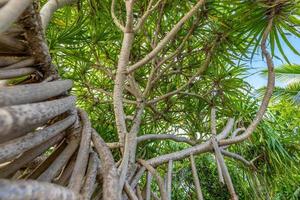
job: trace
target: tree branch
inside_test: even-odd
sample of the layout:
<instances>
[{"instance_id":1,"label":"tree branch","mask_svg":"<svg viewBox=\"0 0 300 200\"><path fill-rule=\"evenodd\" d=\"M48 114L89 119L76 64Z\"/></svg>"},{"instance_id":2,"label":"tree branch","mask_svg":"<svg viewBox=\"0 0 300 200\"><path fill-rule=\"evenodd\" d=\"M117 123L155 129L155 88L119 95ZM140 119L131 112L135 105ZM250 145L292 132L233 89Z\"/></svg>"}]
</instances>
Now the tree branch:
<instances>
[{"instance_id":1,"label":"tree branch","mask_svg":"<svg viewBox=\"0 0 300 200\"><path fill-rule=\"evenodd\" d=\"M71 189L76 192L80 192L81 186L86 169L87 165L88 165L88 161L91 138L91 124L89 120L88 116L86 112L78 108L78 112L80 116L82 123L81 139L80 143L80 147L77 156L75 165L70 179L68 187Z\"/></svg>"},{"instance_id":2,"label":"tree branch","mask_svg":"<svg viewBox=\"0 0 300 200\"><path fill-rule=\"evenodd\" d=\"M156 75L155 79L153 79L153 77L158 69L166 62L171 59L173 58L181 52L184 46L184 45L189 38L191 36L195 29L198 21L199 21L199 18L197 17L187 34L183 39L181 43L174 52L169 55L161 60L153 69L148 79L146 87L143 93L143 96L146 97L152 88L156 81L160 79L160 78L169 67L171 67L172 63L171 61L167 66L166 66L162 72Z\"/></svg>"},{"instance_id":3,"label":"tree branch","mask_svg":"<svg viewBox=\"0 0 300 200\"><path fill-rule=\"evenodd\" d=\"M180 92L188 86L194 82L197 77L205 72L209 65L211 61L212 55L216 45L216 42L214 42L212 47L209 51L206 56L206 58L203 64L198 70L195 75L194 75L184 84L178 88L178 89L163 95L147 102L147 104L153 104L158 102L164 99L172 96L179 93Z\"/></svg>"},{"instance_id":4,"label":"tree branch","mask_svg":"<svg viewBox=\"0 0 300 200\"><path fill-rule=\"evenodd\" d=\"M41 19L42 23L42 27L44 31L45 31L55 11L65 6L66 5L70 4L75 0L49 0L42 8L40 12Z\"/></svg>"},{"instance_id":5,"label":"tree branch","mask_svg":"<svg viewBox=\"0 0 300 200\"><path fill-rule=\"evenodd\" d=\"M138 143L143 142L147 140L173 140L173 141L186 143L193 146L194 144L195 146L196 142L189 139L185 137L179 137L175 135L171 134L149 134L147 135L139 136L137 139L137 141Z\"/></svg>"},{"instance_id":6,"label":"tree branch","mask_svg":"<svg viewBox=\"0 0 300 200\"><path fill-rule=\"evenodd\" d=\"M255 117L251 123L243 134L236 137L221 141L220 140L220 145L225 145L237 143L245 140L252 135L253 131L255 130L259 123L262 119L267 109L270 100L272 95L275 84L275 79L274 66L272 58L270 54L267 49L266 44L267 39L272 29L273 25L274 18L276 6L273 6L271 14L268 19L268 24L263 34L261 44L261 48L263 56L266 58L268 69L268 79L266 91L259 109ZM275 5L277 2L276 0Z\"/></svg>"},{"instance_id":7,"label":"tree branch","mask_svg":"<svg viewBox=\"0 0 300 200\"><path fill-rule=\"evenodd\" d=\"M198 10L203 4L206 1L202 0L199 0L197 4L179 21L165 37L161 42L159 42L155 49L154 49L141 60L139 61L135 64L129 67L128 72L129 73L131 73L147 63L163 49L167 44L178 32L187 20L191 18Z\"/></svg>"},{"instance_id":8,"label":"tree branch","mask_svg":"<svg viewBox=\"0 0 300 200\"><path fill-rule=\"evenodd\" d=\"M217 163L218 170L219 174L219 177L222 183L223 179L224 179L230 194L232 200L238 200L238 198L235 192L233 184L229 173L220 149L218 145L218 141L216 135L216 124L217 126L216 117L216 108L213 106L211 110L211 128L212 136L211 140L212 144L214 150Z\"/></svg>"},{"instance_id":9,"label":"tree branch","mask_svg":"<svg viewBox=\"0 0 300 200\"><path fill-rule=\"evenodd\" d=\"M222 154L226 156L237 160L241 162L245 165L252 168L252 169L256 170L256 168L252 162L248 161L240 155L239 155L235 153L230 152L223 149L220 149Z\"/></svg>"},{"instance_id":10,"label":"tree branch","mask_svg":"<svg viewBox=\"0 0 300 200\"><path fill-rule=\"evenodd\" d=\"M197 172L195 161L193 154L191 154L190 157L191 166L193 178L194 182L197 195L197 199L199 200L203 200L203 196L201 187L199 179Z\"/></svg>"},{"instance_id":11,"label":"tree branch","mask_svg":"<svg viewBox=\"0 0 300 200\"><path fill-rule=\"evenodd\" d=\"M24 11L30 4L33 1L31 0L21 0L23 1L15 0L9 0L4 6L0 8L0 33L2 33L8 30L8 29L21 15Z\"/></svg>"},{"instance_id":12,"label":"tree branch","mask_svg":"<svg viewBox=\"0 0 300 200\"><path fill-rule=\"evenodd\" d=\"M123 32L125 32L125 28L118 19L115 14L115 0L112 0L111 7L111 14L114 22L117 27Z\"/></svg>"},{"instance_id":13,"label":"tree branch","mask_svg":"<svg viewBox=\"0 0 300 200\"><path fill-rule=\"evenodd\" d=\"M162 1L165 1L163 0L158 0L156 4L153 6L152 7L153 3L154 0L150 0L150 2L146 11L140 19L137 24L134 28L134 32L137 32L143 25L148 17L153 11L154 10L159 6Z\"/></svg>"},{"instance_id":14,"label":"tree branch","mask_svg":"<svg viewBox=\"0 0 300 200\"><path fill-rule=\"evenodd\" d=\"M171 160L169 160L168 164L167 179L167 185L166 189L167 191L168 200L171 200L172 196L171 194L172 192L172 177L173 165L173 161Z\"/></svg>"},{"instance_id":15,"label":"tree branch","mask_svg":"<svg viewBox=\"0 0 300 200\"><path fill-rule=\"evenodd\" d=\"M149 164L146 161L142 160L138 160L138 162L148 170L155 178L159 187L161 195L162 200L168 200L167 192L166 191L164 187L164 184L162 179L155 169Z\"/></svg>"},{"instance_id":16,"label":"tree branch","mask_svg":"<svg viewBox=\"0 0 300 200\"><path fill-rule=\"evenodd\" d=\"M92 140L96 150L102 162L101 163L104 172L106 173L103 173L103 182L104 180L103 187L103 194L104 200L120 200L121 198L122 188L119 187L119 177L117 169L114 160L113 155L104 141L97 132L93 129L92 132Z\"/></svg>"}]
</instances>

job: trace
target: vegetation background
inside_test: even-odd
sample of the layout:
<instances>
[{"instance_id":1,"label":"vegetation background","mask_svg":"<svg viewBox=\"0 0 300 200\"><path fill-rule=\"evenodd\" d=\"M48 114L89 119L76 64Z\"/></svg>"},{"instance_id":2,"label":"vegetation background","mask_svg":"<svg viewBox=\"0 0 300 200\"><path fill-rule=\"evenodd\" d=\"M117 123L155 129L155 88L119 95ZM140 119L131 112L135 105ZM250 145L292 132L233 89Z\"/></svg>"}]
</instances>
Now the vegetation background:
<instances>
[{"instance_id":1,"label":"vegetation background","mask_svg":"<svg viewBox=\"0 0 300 200\"><path fill-rule=\"evenodd\" d=\"M204 59L199 52L204 51L217 35L227 37L218 47L212 61L212 65L200 80L189 87L188 91L197 95L191 96L183 94L170 97L156 104L156 108L146 108L139 135L158 133L171 133L188 137L196 141L205 140L208 136L209 124L210 102L214 101L218 109L218 127L222 127L226 122L226 117L233 116L240 122L236 126L247 126L251 121L258 107L263 88L257 90L265 76L266 70L253 76L253 72L266 66L261 57L259 45L266 22L264 15L267 9L266 1L216 1L208 0L201 16L195 17L187 23L162 53L166 54L175 50L187 33L194 20L200 21L192 36L184 45L184 50L168 72L169 76L162 77L155 89L149 96L153 97L173 90L182 84L185 78L194 73L199 61ZM288 58L299 56L300 4L298 0L283 1L283 7L278 11L268 44L276 63L276 71L279 82L267 113L252 137L240 145L232 146L230 150L242 155L253 164L252 168L230 159L225 159L240 199L270 199L275 200L300 199L300 118L299 106L300 86L300 62L293 64ZM74 80L75 86L72 92L78 97L77 104L88 112L94 127L108 143L117 140L112 100L113 81L108 72L115 72L122 39L122 34L114 24L110 11L110 0L88 0L63 8L56 12L46 33L51 54L63 78ZM197 168L205 200L224 200L230 198L224 185L220 184L213 155L205 154L196 157ZM196 199L196 195L188 159L174 163L172 199ZM195 1L167 0L158 37L162 37L186 12ZM141 31L137 34L132 52L132 60L137 60L151 50L151 39L155 34L154 30L159 13L155 12L149 18ZM185 148L187 144L170 141L143 143L138 146L138 156L147 159L169 152ZM140 69L134 77L141 85L145 85L149 67ZM148 1L137 1L137 9L144 10ZM124 18L124 8L117 4L117 14ZM168 166L162 166L158 169L163 175L166 171ZM126 114L134 111L129 104L126 108ZM120 152L115 151L113 156L118 157ZM217 88L218 98L213 94Z\"/></svg>"}]
</instances>

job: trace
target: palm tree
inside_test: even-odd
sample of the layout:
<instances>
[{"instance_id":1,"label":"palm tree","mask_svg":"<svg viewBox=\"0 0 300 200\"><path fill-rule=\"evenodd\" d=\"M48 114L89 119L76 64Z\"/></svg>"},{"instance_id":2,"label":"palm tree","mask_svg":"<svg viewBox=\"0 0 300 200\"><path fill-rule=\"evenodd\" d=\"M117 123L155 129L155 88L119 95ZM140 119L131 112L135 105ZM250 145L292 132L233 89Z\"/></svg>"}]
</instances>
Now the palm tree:
<instances>
[{"instance_id":1,"label":"palm tree","mask_svg":"<svg viewBox=\"0 0 300 200\"><path fill-rule=\"evenodd\" d=\"M300 104L300 65L296 64L285 64L277 68L275 68L275 74L277 79L286 84L285 86L279 86L275 87L273 95L273 98L278 99L284 99L292 102L296 104ZM268 71L264 70L262 72L263 76L267 76L267 72ZM265 88L263 88L259 90L261 91Z\"/></svg>"}]
</instances>

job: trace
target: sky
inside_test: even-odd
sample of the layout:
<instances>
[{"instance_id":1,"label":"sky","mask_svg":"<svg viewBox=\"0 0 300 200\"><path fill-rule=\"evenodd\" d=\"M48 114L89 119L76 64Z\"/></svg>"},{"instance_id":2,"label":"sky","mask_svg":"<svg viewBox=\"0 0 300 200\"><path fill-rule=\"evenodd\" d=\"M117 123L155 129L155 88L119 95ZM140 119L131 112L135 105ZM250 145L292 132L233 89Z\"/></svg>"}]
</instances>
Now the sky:
<instances>
[{"instance_id":1,"label":"sky","mask_svg":"<svg viewBox=\"0 0 300 200\"><path fill-rule=\"evenodd\" d=\"M266 78L261 76L258 72L263 69L266 69L267 67L266 63L262 59L261 55L256 55L253 59L252 63L249 63L249 67L252 69L248 73L253 74L246 79L247 82L257 89L266 86L267 80ZM297 55L292 52L287 46L284 42L280 43L282 44L283 49L291 63L298 64L300 64L300 56ZM288 38L291 44L300 52L300 38L297 38L293 36L288 36ZM273 59L275 67L279 66L286 63L278 51L275 48L275 52L276 56L280 57L282 60L277 59L275 58ZM276 86L283 86L286 84L277 80L276 82Z\"/></svg>"}]
</instances>

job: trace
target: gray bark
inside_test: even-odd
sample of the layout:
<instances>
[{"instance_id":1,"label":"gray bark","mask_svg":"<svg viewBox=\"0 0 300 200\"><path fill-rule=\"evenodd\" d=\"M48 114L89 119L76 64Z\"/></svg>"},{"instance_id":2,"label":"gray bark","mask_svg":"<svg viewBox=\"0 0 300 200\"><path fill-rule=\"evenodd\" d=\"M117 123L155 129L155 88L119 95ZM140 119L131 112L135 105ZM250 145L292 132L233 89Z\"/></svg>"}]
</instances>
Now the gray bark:
<instances>
[{"instance_id":1,"label":"gray bark","mask_svg":"<svg viewBox=\"0 0 300 200\"><path fill-rule=\"evenodd\" d=\"M197 197L198 200L203 200L203 196L201 187L199 179L197 172L197 170L194 157L191 153L190 158L191 166L193 178L195 186Z\"/></svg>"},{"instance_id":2,"label":"gray bark","mask_svg":"<svg viewBox=\"0 0 300 200\"><path fill-rule=\"evenodd\" d=\"M33 68L21 68L19 69L1 69L0 72L0 80L10 79L19 77L31 74L37 70Z\"/></svg>"},{"instance_id":3,"label":"gray bark","mask_svg":"<svg viewBox=\"0 0 300 200\"><path fill-rule=\"evenodd\" d=\"M38 131L30 133L22 137L14 139L0 145L0 163L6 162L24 152L43 143L44 142L59 134L63 134L63 131L69 127L75 122L76 118L75 116L71 116L50 126Z\"/></svg>"},{"instance_id":4,"label":"gray bark","mask_svg":"<svg viewBox=\"0 0 300 200\"><path fill-rule=\"evenodd\" d=\"M72 191L66 188L56 185L48 183L44 183L35 181L28 180L26 181L22 180L18 181L12 181L1 179L0 180L0 200L24 200L28 199L43 200L80 200L80 195L75 193Z\"/></svg>"},{"instance_id":5,"label":"gray bark","mask_svg":"<svg viewBox=\"0 0 300 200\"><path fill-rule=\"evenodd\" d=\"M121 194L122 190L119 186L119 177L117 169L112 155L108 147L103 140L98 134L98 133L93 130L92 133L92 139L96 149L101 161L103 172L103 200L120 200L121 198Z\"/></svg>"},{"instance_id":6,"label":"gray bark","mask_svg":"<svg viewBox=\"0 0 300 200\"><path fill-rule=\"evenodd\" d=\"M172 176L173 166L173 162L171 159L168 164L167 179L167 185L166 189L167 187L168 200L171 200L172 188Z\"/></svg>"},{"instance_id":7,"label":"gray bark","mask_svg":"<svg viewBox=\"0 0 300 200\"><path fill-rule=\"evenodd\" d=\"M73 96L56 100L39 103L20 105L8 107L4 107L0 109L0 136L1 134L0 142L4 142L20 136L42 125L51 119L75 107L75 97L71 97Z\"/></svg>"},{"instance_id":8,"label":"gray bark","mask_svg":"<svg viewBox=\"0 0 300 200\"><path fill-rule=\"evenodd\" d=\"M19 157L3 167L0 168L0 178L6 178L10 176L16 172L21 168L34 159L39 156L47 150L52 146L56 144L63 139L64 135L65 134L58 134L58 135L43 143L38 146L23 153L22 156Z\"/></svg>"},{"instance_id":9,"label":"gray bark","mask_svg":"<svg viewBox=\"0 0 300 200\"><path fill-rule=\"evenodd\" d=\"M0 107L4 106L15 105L25 104L38 102L41 101L57 96L68 90L72 87L73 83L71 80L63 80L61 81L57 81L42 83L23 85L8 87L2 88L0 91Z\"/></svg>"},{"instance_id":10,"label":"gray bark","mask_svg":"<svg viewBox=\"0 0 300 200\"><path fill-rule=\"evenodd\" d=\"M45 160L37 167L28 175L26 175L25 179L37 179L51 164L60 154L65 148L66 148L67 144L65 140L63 142L58 145L52 153L48 156L46 160Z\"/></svg>"},{"instance_id":11,"label":"gray bark","mask_svg":"<svg viewBox=\"0 0 300 200\"><path fill-rule=\"evenodd\" d=\"M82 110L78 110L81 118L83 129L82 127L81 138L80 147L78 152L76 161L68 187L76 192L79 192L83 182L83 178L86 170L88 159L89 152L91 139L91 125L86 112Z\"/></svg>"},{"instance_id":12,"label":"gray bark","mask_svg":"<svg viewBox=\"0 0 300 200\"><path fill-rule=\"evenodd\" d=\"M151 196L151 189L152 175L150 172L147 172L147 176L146 187L146 200L150 200Z\"/></svg>"},{"instance_id":13,"label":"gray bark","mask_svg":"<svg viewBox=\"0 0 300 200\"><path fill-rule=\"evenodd\" d=\"M48 168L44 173L39 176L37 180L45 182L49 182L58 175L59 172L67 163L76 150L78 146L79 142L79 139L77 138L72 138L69 143L68 145L60 154L56 159Z\"/></svg>"},{"instance_id":14,"label":"gray bark","mask_svg":"<svg viewBox=\"0 0 300 200\"><path fill-rule=\"evenodd\" d=\"M64 168L64 169L62 173L58 178L58 179L54 181L55 183L60 185L67 186L68 183L72 173L76 161L77 153L75 152L71 158L68 163Z\"/></svg>"},{"instance_id":15,"label":"gray bark","mask_svg":"<svg viewBox=\"0 0 300 200\"><path fill-rule=\"evenodd\" d=\"M41 19L42 23L42 26L44 30L46 29L50 21L52 16L56 10L62 7L75 1L76 0L48 0L48 1L42 8L40 12Z\"/></svg>"},{"instance_id":16,"label":"gray bark","mask_svg":"<svg viewBox=\"0 0 300 200\"><path fill-rule=\"evenodd\" d=\"M32 58L27 58L29 59L21 60L21 61L5 67L4 69L17 69L21 68L28 67L32 66L34 63L34 59Z\"/></svg>"},{"instance_id":17,"label":"gray bark","mask_svg":"<svg viewBox=\"0 0 300 200\"><path fill-rule=\"evenodd\" d=\"M10 65L14 64L23 60L24 59L26 59L26 57L21 57L5 56L1 56L0 65L1 69L2 67L6 67Z\"/></svg>"},{"instance_id":18,"label":"gray bark","mask_svg":"<svg viewBox=\"0 0 300 200\"><path fill-rule=\"evenodd\" d=\"M82 189L82 192L83 200L90 200L93 192L94 187L93 187L95 183L96 179L98 163L96 162L98 161L96 157L97 156L95 152L91 152L89 158L89 162L84 185Z\"/></svg>"},{"instance_id":19,"label":"gray bark","mask_svg":"<svg viewBox=\"0 0 300 200\"><path fill-rule=\"evenodd\" d=\"M0 33L5 32L18 18L29 5L30 4L32 0L21 0L23 1L15 0L11 0L3 6L0 11Z\"/></svg>"}]
</instances>

